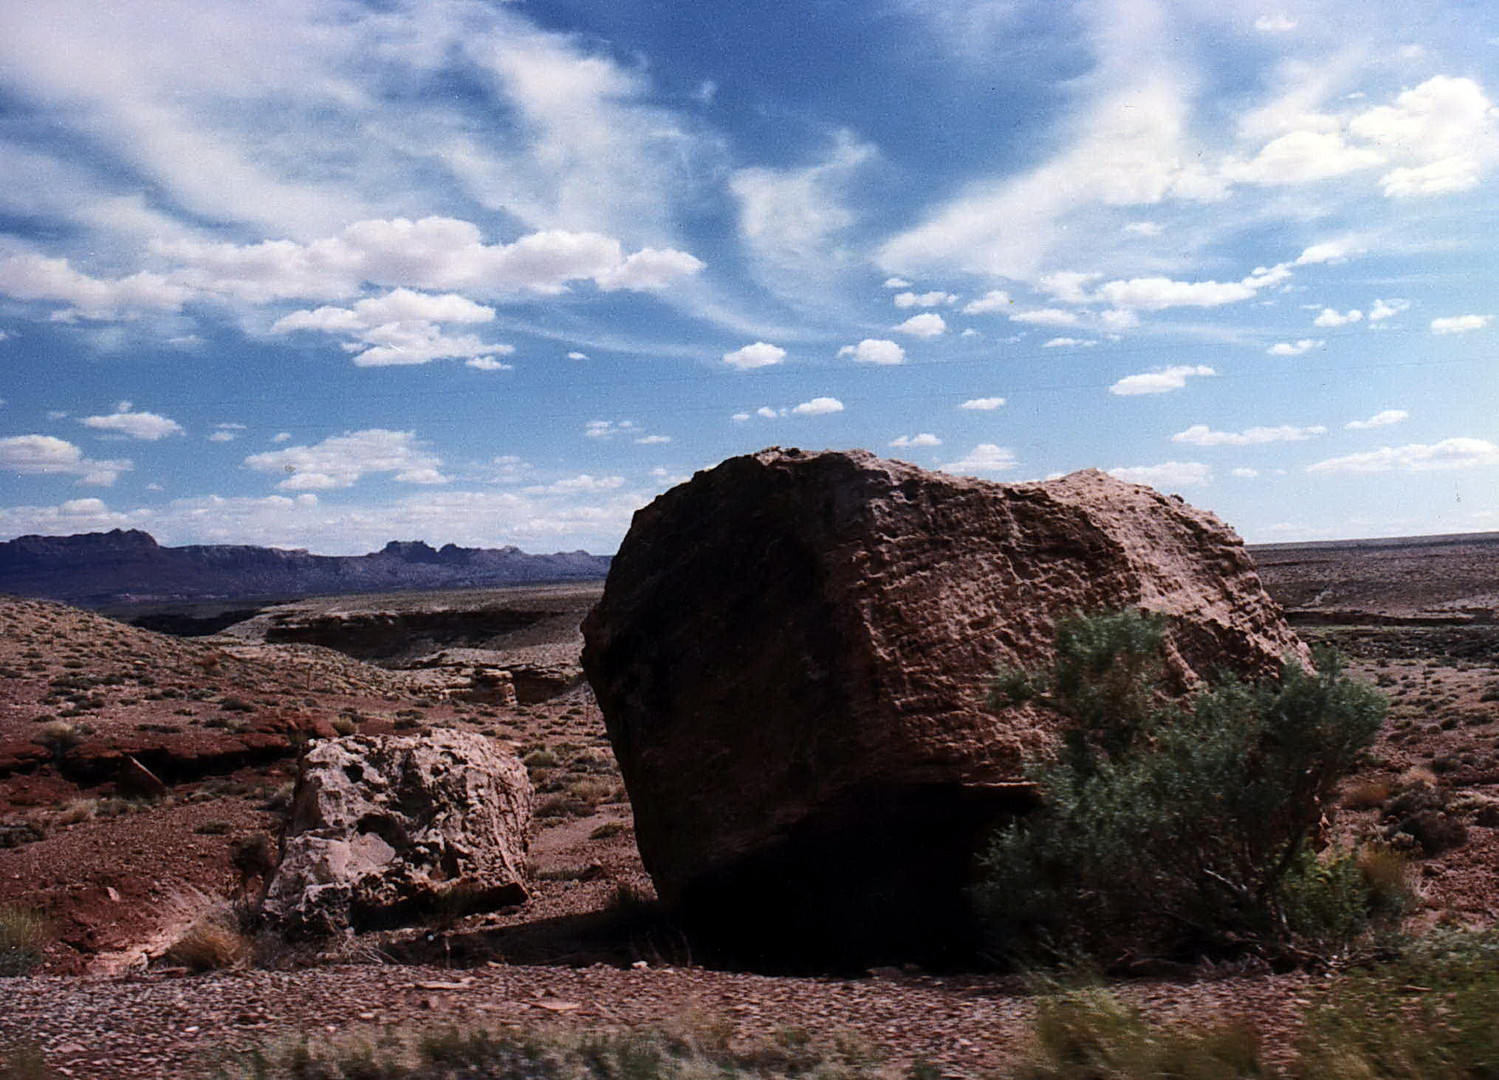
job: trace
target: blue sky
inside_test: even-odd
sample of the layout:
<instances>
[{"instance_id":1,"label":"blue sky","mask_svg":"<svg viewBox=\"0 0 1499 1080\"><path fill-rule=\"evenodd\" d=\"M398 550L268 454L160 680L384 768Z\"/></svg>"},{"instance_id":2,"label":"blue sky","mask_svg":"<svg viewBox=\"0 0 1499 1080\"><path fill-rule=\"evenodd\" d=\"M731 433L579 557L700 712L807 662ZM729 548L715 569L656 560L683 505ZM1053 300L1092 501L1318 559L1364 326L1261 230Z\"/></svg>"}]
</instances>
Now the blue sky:
<instances>
[{"instance_id":1,"label":"blue sky","mask_svg":"<svg viewBox=\"0 0 1499 1080\"><path fill-rule=\"evenodd\" d=\"M703 466L768 445L859 448L950 471L1019 482L1092 466L1184 495L1258 541L1499 529L1499 388L1494 357L1499 155L1499 13L1486 4L880 0L779 3L418 0L51 0L0 9L0 537L138 526L169 542L245 542L359 553L392 538L612 552L638 506Z\"/></svg>"}]
</instances>

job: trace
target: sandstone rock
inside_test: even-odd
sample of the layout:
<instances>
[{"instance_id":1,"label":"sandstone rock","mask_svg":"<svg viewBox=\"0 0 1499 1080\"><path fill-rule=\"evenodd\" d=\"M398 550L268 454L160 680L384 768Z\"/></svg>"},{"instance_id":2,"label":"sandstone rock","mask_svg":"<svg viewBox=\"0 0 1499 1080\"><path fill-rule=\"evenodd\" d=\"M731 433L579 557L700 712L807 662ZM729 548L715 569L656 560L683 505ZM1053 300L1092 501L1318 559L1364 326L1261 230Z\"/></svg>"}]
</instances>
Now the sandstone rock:
<instances>
[{"instance_id":1,"label":"sandstone rock","mask_svg":"<svg viewBox=\"0 0 1499 1080\"><path fill-rule=\"evenodd\" d=\"M704 471L638 512L613 564L602 599L584 623L585 663L632 800L639 849L658 891L705 937L772 964L817 950L852 964L939 956L961 936L962 890L979 837L1000 816L1026 807L1023 760L1050 744L1056 720L1033 707L993 714L984 706L988 680L998 665L1040 667L1050 659L1055 619L1072 611L1137 606L1172 616L1167 665L1182 686L1220 665L1256 676L1308 655L1264 590L1239 538L1216 518L1152 490L1090 470L1045 483L1005 485L929 472L860 451L811 453L774 448Z\"/></svg>"},{"instance_id":2,"label":"sandstone rock","mask_svg":"<svg viewBox=\"0 0 1499 1080\"><path fill-rule=\"evenodd\" d=\"M291 932L330 933L349 927L360 930L403 924L428 914L459 914L519 904L527 900L525 857L533 797L524 765L479 734L434 730L418 736L353 736L321 742L305 756L283 844L281 862L268 886L264 912Z\"/></svg>"}]
</instances>

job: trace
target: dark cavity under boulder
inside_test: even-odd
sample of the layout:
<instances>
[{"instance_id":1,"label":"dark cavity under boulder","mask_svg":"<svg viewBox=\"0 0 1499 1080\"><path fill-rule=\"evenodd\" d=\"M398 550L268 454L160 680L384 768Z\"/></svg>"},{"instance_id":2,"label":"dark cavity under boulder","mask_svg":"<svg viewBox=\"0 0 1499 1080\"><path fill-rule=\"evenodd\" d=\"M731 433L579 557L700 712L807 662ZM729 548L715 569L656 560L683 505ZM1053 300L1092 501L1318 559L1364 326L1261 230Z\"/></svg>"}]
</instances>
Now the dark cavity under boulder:
<instances>
[{"instance_id":1,"label":"dark cavity under boulder","mask_svg":"<svg viewBox=\"0 0 1499 1080\"><path fill-rule=\"evenodd\" d=\"M612 566L602 599L584 622L584 667L598 698L632 802L639 850L658 891L703 946L730 962L780 969L900 962L959 962L973 945L963 895L974 850L994 823L1031 805L1022 763L1051 744L1056 719L1032 706L991 713L984 704L996 666L1042 667L1050 660L1055 620L1074 611L1137 606L1171 616L1167 667L1182 688L1218 667L1261 676L1307 654L1266 592L1239 538L1218 519L1175 498L1089 470L1044 483L1004 485L926 471L859 451L810 453L774 448L703 471L638 512Z\"/></svg>"}]
</instances>

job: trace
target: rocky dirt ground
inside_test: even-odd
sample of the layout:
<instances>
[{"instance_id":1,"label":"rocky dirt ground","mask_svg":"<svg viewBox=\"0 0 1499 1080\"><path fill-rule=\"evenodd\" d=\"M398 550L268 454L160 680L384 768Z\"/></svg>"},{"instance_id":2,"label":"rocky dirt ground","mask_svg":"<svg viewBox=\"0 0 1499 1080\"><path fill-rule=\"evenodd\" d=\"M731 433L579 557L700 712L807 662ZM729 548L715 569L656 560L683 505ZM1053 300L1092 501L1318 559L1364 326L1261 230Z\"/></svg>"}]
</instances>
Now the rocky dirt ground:
<instances>
[{"instance_id":1,"label":"rocky dirt ground","mask_svg":"<svg viewBox=\"0 0 1499 1080\"><path fill-rule=\"evenodd\" d=\"M634 850L627 804L597 710L584 686L529 706L480 705L447 699L431 674L373 667L318 646L166 637L52 603L0 600L0 908L37 910L49 929L41 966L26 977L0 978L0 1043L33 1043L64 1076L113 1078L190 1075L216 1053L290 1032L478 1022L520 1022L595 1027L725 1022L747 1037L788 1028L855 1034L899 1060L930 1059L951 1074L976 1075L1013 1053L1032 1009L1023 986L1007 978L885 971L861 977L790 978L711 970L649 906L650 888ZM535 897L523 909L359 938L320 954L262 946L253 967L199 976L162 964L159 953L199 912L256 885L232 857L237 841L275 833L301 744L339 732L417 731L435 725L483 732L520 752L538 786L540 811L530 853L538 882ZM1388 833L1416 858L1423 896L1417 922L1487 925L1499 914L1499 625L1310 625L1302 633L1348 653L1353 669L1390 693L1394 709L1370 766L1348 788L1339 828ZM1208 972L1189 979L1128 983L1123 992L1157 1015L1225 1010L1281 1032L1318 976ZM1413 776L1434 779L1445 830L1430 854L1389 815L1391 799ZM560 639L516 644L554 662L576 643L564 633ZM133 757L161 780L159 791L128 764Z\"/></svg>"}]
</instances>

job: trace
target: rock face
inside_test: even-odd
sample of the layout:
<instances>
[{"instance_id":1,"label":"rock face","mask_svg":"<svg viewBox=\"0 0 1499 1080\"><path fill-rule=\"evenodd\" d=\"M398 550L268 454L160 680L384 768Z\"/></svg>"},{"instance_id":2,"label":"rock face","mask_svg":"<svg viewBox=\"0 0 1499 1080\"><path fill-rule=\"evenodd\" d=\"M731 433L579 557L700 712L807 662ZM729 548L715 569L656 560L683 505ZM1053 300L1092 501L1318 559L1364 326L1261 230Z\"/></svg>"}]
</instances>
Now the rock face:
<instances>
[{"instance_id":1,"label":"rock face","mask_svg":"<svg viewBox=\"0 0 1499 1080\"><path fill-rule=\"evenodd\" d=\"M459 914L520 904L527 899L525 858L533 795L524 765L480 735L436 730L417 736L351 736L322 742L306 755L286 831L280 864L268 886L264 913L290 932L327 933L401 925L428 914Z\"/></svg>"},{"instance_id":2,"label":"rock face","mask_svg":"<svg viewBox=\"0 0 1499 1080\"><path fill-rule=\"evenodd\" d=\"M1003 485L929 472L860 451L811 453L774 448L704 471L639 511L611 569L602 599L584 623L584 659L633 803L638 845L659 892L705 938L748 960L784 966L790 957L852 963L932 959L964 946L962 889L978 839L999 818L1028 805L1023 760L1050 744L1055 720L1034 707L994 714L984 706L988 679L999 664L1035 668L1050 660L1055 619L1072 611L1137 606L1172 616L1167 666L1183 687L1217 666L1257 676L1308 656L1265 591L1238 537L1217 519L1172 497L1089 470L1044 483Z\"/></svg>"}]
</instances>

